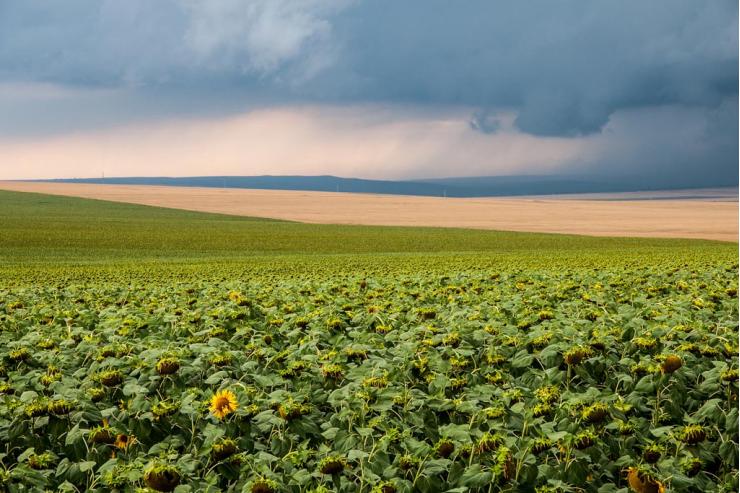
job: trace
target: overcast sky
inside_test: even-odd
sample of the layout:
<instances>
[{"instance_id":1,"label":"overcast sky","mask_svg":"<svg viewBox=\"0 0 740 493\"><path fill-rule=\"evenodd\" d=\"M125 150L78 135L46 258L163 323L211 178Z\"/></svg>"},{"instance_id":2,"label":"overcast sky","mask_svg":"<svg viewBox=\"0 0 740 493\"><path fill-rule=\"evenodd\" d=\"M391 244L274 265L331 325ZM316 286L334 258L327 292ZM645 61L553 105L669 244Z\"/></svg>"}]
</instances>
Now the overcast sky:
<instances>
[{"instance_id":1,"label":"overcast sky","mask_svg":"<svg viewBox=\"0 0 740 493\"><path fill-rule=\"evenodd\" d=\"M629 176L656 184L738 184L738 6L736 1L626 0L603 1L381 0L0 0L0 178L41 178L64 177L295 174L327 174L374 178L396 178L528 174L551 174Z\"/></svg>"}]
</instances>

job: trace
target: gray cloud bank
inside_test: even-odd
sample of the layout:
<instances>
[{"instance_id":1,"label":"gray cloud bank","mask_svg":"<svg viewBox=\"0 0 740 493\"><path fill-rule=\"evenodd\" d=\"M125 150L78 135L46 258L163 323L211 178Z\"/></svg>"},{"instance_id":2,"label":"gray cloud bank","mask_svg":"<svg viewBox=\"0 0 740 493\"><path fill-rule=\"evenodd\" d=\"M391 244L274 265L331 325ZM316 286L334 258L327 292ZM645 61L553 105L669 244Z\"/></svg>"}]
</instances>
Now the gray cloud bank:
<instances>
[{"instance_id":1,"label":"gray cloud bank","mask_svg":"<svg viewBox=\"0 0 740 493\"><path fill-rule=\"evenodd\" d=\"M499 111L515 112L514 129L536 136L581 137L609 131L609 121L646 109L630 142L614 143L614 155L604 161L603 167L649 168L662 174L664 166L650 164L674 161L688 153L673 150L689 145L692 171L710 168L714 175L737 181L738 4L730 0L709 1L675 0L593 2L585 0L548 1L342 0L127 0L67 0L61 3L36 0L0 0L0 83L44 82L84 90L123 90L136 95L132 101L79 111L79 120L95 126L110 118L136 119L187 113L228 112L258 104L343 104L366 103L472 107L470 127L487 134L500 131ZM57 127L66 103L56 113L20 99L4 102L0 95L0 108L17 118L0 121L0 133L19 134ZM671 141L672 132L689 132L689 142ZM640 158L629 153L640 147L651 153ZM659 145L633 145L654 136ZM669 111L677 120L663 117Z\"/></svg>"}]
</instances>

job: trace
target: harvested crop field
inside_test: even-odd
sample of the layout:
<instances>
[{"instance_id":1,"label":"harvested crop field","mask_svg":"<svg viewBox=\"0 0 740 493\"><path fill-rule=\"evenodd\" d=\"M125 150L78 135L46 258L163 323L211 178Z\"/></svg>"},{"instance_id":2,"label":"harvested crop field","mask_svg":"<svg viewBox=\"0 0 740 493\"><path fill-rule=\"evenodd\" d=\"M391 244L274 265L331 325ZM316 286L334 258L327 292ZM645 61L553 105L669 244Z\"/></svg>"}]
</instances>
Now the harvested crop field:
<instances>
[{"instance_id":1,"label":"harvested crop field","mask_svg":"<svg viewBox=\"0 0 740 493\"><path fill-rule=\"evenodd\" d=\"M582 200L523 198L446 198L319 192L180 187L80 184L37 182L0 182L0 189L80 197L198 211L289 220L309 223L408 226L430 226L577 234L597 236L620 236L709 239L728 241L738 241L738 203L733 201L691 200Z\"/></svg>"}]
</instances>

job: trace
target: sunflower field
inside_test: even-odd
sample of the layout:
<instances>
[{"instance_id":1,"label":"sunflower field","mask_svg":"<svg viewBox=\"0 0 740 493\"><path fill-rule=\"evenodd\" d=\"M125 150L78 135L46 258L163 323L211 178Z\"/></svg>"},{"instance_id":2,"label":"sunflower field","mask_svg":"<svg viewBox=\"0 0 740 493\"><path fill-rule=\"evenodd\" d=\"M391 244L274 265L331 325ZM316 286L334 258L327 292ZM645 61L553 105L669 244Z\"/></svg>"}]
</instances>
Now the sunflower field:
<instances>
[{"instance_id":1,"label":"sunflower field","mask_svg":"<svg viewBox=\"0 0 740 493\"><path fill-rule=\"evenodd\" d=\"M311 276L259 275L203 281L196 277L147 283L97 280L86 282L20 282L0 289L0 490L11 492L47 491L275 492L603 492L729 492L738 490L738 311L736 262L717 262L702 266L653 267L646 263L602 269L495 270L471 266L451 276L440 273Z\"/></svg>"}]
</instances>

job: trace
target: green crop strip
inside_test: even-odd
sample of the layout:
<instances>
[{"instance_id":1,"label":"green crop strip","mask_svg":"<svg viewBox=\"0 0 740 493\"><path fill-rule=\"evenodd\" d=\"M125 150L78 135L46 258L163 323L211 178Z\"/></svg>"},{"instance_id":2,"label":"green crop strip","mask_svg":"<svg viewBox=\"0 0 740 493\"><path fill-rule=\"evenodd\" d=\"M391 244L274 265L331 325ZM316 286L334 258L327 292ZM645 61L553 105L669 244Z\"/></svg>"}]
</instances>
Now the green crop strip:
<instances>
[{"instance_id":1,"label":"green crop strip","mask_svg":"<svg viewBox=\"0 0 740 493\"><path fill-rule=\"evenodd\" d=\"M536 269L589 268L630 265L672 265L732 262L737 259L737 245L722 242L629 238L601 238L456 229L314 225L201 213L92 200L0 191L0 279L27 281L40 277L90 279L101 277L113 278L119 273L127 279L193 276L230 277L247 273L291 273L314 272L332 275L360 271L383 273L394 271L412 272L425 271L444 272L448 270L532 268Z\"/></svg>"}]
</instances>

